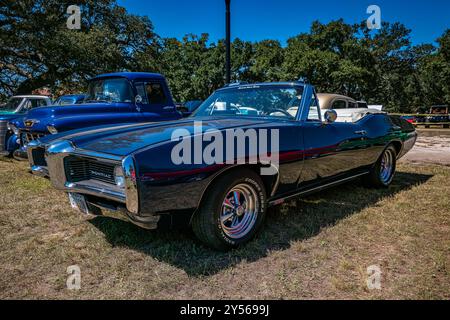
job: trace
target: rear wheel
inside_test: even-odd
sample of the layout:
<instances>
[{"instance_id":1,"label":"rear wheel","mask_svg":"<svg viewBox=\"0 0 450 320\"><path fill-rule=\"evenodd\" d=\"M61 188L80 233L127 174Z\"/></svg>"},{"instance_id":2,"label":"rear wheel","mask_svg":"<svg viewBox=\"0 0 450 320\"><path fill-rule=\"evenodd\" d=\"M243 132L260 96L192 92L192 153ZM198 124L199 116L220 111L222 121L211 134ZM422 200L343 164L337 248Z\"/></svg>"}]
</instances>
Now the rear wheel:
<instances>
[{"instance_id":1,"label":"rear wheel","mask_svg":"<svg viewBox=\"0 0 450 320\"><path fill-rule=\"evenodd\" d=\"M220 250L225 250L237 247L251 240L255 235L264 221L266 210L266 195L263 184L259 176L252 171L248 170L237 170L218 178L207 192L201 206L192 219L192 227L195 234L202 242L211 247Z\"/></svg>"},{"instance_id":2,"label":"rear wheel","mask_svg":"<svg viewBox=\"0 0 450 320\"><path fill-rule=\"evenodd\" d=\"M385 150L377 162L368 175L364 177L364 181L367 186L379 188L388 187L391 183L395 174L397 153L395 148L393 145L389 145Z\"/></svg>"}]
</instances>

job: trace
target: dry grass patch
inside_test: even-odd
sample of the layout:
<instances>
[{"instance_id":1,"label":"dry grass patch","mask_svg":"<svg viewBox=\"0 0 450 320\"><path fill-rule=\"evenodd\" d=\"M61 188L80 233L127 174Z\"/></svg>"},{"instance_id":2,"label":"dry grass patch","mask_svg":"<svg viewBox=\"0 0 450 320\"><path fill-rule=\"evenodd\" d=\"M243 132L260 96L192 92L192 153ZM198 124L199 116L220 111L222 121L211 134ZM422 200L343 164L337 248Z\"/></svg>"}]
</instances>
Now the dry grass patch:
<instances>
[{"instance_id":1,"label":"dry grass patch","mask_svg":"<svg viewBox=\"0 0 450 320\"><path fill-rule=\"evenodd\" d=\"M392 187L385 190L368 190L355 182L289 203L270 213L263 231L256 240L241 249L226 253L215 252L200 245L189 231L146 231L125 222L105 218L87 221L71 209L64 193L52 189L48 181L28 174L26 164L2 160L0 164L0 298L133 298L159 299L180 298L188 299L209 298L274 298L293 299L308 298L371 299L388 298L449 299L450 292L450 168L441 166L401 165ZM66 267L74 264L80 265L82 274L82 288L78 291L66 290ZM368 290L366 285L367 269L371 265L378 265L382 272L382 290Z\"/></svg>"}]
</instances>

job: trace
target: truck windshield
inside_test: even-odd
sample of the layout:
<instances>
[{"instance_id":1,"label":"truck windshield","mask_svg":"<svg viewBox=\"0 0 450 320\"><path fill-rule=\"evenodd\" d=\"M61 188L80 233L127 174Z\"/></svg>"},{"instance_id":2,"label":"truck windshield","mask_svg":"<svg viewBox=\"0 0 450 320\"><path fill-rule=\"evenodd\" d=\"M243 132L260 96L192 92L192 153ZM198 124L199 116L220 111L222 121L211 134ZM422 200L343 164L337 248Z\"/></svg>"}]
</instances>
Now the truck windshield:
<instances>
[{"instance_id":1,"label":"truck windshield","mask_svg":"<svg viewBox=\"0 0 450 320\"><path fill-rule=\"evenodd\" d=\"M286 86L276 85L272 86L264 85L249 85L215 91L205 102L204 101L193 115L197 117L204 116L222 115L227 116L251 116L270 117L284 119L295 119L298 112L303 92L303 86Z\"/></svg>"},{"instance_id":2,"label":"truck windshield","mask_svg":"<svg viewBox=\"0 0 450 320\"><path fill-rule=\"evenodd\" d=\"M108 78L106 79L102 79L94 80L89 83L88 92L85 101L89 103L90 102L132 102L133 96L132 88L127 80L122 78Z\"/></svg>"},{"instance_id":3,"label":"truck windshield","mask_svg":"<svg viewBox=\"0 0 450 320\"><path fill-rule=\"evenodd\" d=\"M3 112L15 112L19 106L22 100L22 98L10 98L6 104L0 105L0 111Z\"/></svg>"}]
</instances>

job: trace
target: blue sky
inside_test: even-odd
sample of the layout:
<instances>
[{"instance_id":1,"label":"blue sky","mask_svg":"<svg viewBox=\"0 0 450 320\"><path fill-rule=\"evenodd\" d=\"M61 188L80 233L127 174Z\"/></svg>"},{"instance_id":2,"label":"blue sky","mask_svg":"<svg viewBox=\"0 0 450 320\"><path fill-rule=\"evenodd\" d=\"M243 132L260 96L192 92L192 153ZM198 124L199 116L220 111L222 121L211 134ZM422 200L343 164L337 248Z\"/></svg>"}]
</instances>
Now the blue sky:
<instances>
[{"instance_id":1,"label":"blue sky","mask_svg":"<svg viewBox=\"0 0 450 320\"><path fill-rule=\"evenodd\" d=\"M446 29L450 28L450 0L413 0L409 1L405 0L323 0L315 1L293 0L231 0L232 12L232 37L250 41L257 41L265 39L277 39L285 44L286 40L290 37L309 30L312 21L318 20L324 23L337 19L342 18L348 23L355 23L367 19L366 9L370 5L375 4L381 7L382 20L392 22L399 21L412 30L411 39L414 44L434 42ZM125 6L130 13L148 16L154 24L155 30L160 36L181 38L188 33L198 34L205 33L210 33L210 40L215 41L225 36L224 25L225 21L224 14L225 7L224 0L193 0L189 1L175 0L118 0L119 5Z\"/></svg>"}]
</instances>

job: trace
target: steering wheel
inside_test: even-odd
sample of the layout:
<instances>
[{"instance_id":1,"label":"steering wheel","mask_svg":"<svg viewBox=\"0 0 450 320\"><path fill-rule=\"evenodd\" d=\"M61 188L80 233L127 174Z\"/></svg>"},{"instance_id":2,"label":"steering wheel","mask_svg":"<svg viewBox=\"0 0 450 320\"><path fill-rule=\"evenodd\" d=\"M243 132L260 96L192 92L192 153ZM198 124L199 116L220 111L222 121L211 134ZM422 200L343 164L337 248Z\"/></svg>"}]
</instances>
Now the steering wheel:
<instances>
[{"instance_id":1,"label":"steering wheel","mask_svg":"<svg viewBox=\"0 0 450 320\"><path fill-rule=\"evenodd\" d=\"M278 112L283 114L287 116L288 118L293 119L296 117L293 117L290 113L283 109L275 108L274 109L271 109L270 113L269 111L268 114L269 116L273 114L274 113Z\"/></svg>"}]
</instances>

